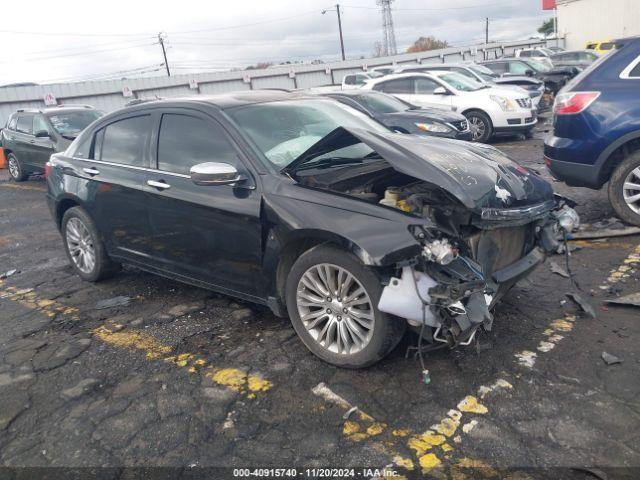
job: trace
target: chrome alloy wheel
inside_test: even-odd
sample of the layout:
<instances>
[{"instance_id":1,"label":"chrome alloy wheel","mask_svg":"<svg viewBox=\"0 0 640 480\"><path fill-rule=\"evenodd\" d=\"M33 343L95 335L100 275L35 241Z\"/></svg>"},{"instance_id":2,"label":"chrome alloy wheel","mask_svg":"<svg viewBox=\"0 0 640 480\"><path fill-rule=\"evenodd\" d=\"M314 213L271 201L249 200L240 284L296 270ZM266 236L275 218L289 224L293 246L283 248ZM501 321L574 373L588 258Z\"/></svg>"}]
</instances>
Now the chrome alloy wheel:
<instances>
[{"instance_id":1,"label":"chrome alloy wheel","mask_svg":"<svg viewBox=\"0 0 640 480\"><path fill-rule=\"evenodd\" d=\"M469 121L469 127L471 131L473 140L477 140L483 137L486 131L486 126L484 122L479 117L473 116Z\"/></svg>"},{"instance_id":2,"label":"chrome alloy wheel","mask_svg":"<svg viewBox=\"0 0 640 480\"><path fill-rule=\"evenodd\" d=\"M10 174L14 179L19 178L20 174L20 171L19 166L15 157L10 157L8 160L8 166Z\"/></svg>"},{"instance_id":3,"label":"chrome alloy wheel","mask_svg":"<svg viewBox=\"0 0 640 480\"><path fill-rule=\"evenodd\" d=\"M68 249L71 257L76 267L84 273L89 274L93 271L96 261L96 255L92 237L88 229L79 218L73 217L67 222L65 235Z\"/></svg>"},{"instance_id":4,"label":"chrome alloy wheel","mask_svg":"<svg viewBox=\"0 0 640 480\"><path fill-rule=\"evenodd\" d=\"M348 355L359 352L367 346L372 338L375 320L373 307L370 297L360 282L344 268L331 264L323 263L309 268L302 276L298 284L296 297L298 312L303 324L313 339L321 346L327 350L337 354Z\"/></svg>"},{"instance_id":5,"label":"chrome alloy wheel","mask_svg":"<svg viewBox=\"0 0 640 480\"><path fill-rule=\"evenodd\" d=\"M623 190L623 197L625 202L633 212L640 215L640 166L630 172L624 181Z\"/></svg>"}]
</instances>

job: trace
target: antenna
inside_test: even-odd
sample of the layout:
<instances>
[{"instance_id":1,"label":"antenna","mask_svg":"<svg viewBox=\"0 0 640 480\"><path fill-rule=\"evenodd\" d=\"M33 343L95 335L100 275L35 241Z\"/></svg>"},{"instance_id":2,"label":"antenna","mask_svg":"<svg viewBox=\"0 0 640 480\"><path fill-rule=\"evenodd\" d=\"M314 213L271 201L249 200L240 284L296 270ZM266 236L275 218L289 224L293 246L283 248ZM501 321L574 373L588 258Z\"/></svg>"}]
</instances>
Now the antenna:
<instances>
[{"instance_id":1,"label":"antenna","mask_svg":"<svg viewBox=\"0 0 640 480\"><path fill-rule=\"evenodd\" d=\"M397 55L397 50L391 7L391 3L396 0L376 0L377 5L381 6L383 34L383 55Z\"/></svg>"}]
</instances>

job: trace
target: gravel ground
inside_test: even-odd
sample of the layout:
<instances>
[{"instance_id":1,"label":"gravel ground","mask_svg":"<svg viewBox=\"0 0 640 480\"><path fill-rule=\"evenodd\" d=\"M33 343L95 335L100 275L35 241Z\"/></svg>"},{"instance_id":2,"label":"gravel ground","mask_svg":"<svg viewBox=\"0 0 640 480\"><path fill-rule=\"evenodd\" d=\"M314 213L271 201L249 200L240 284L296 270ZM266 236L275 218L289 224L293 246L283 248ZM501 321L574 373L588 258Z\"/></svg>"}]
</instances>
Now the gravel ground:
<instances>
[{"instance_id":1,"label":"gravel ground","mask_svg":"<svg viewBox=\"0 0 640 480\"><path fill-rule=\"evenodd\" d=\"M8 182L5 170L0 175L0 273L17 268L19 272L0 282L0 478L174 478L233 478L234 472L223 467L296 467L298 476L336 478L343 472L305 471L321 467L354 467L354 477L371 478L376 472L361 469L388 467L406 478L565 478L640 478L640 310L604 304L608 297L640 291L640 237L622 237L601 242L581 242L571 264L584 294L598 311L597 320L583 314L563 296L569 289L568 280L550 272L549 261L512 290L497 308L493 330L472 347L430 354L425 358L432 382L423 383L418 362L404 354L417 338L409 333L396 350L380 364L362 371L343 370L324 364L305 349L287 322L258 307L127 268L112 279L96 284L84 283L72 273L43 197L44 181L36 179L18 185ZM577 200L582 219L591 222L613 216L604 193L554 184L554 189ZM547 177L541 152L543 124L533 140L501 139L495 145ZM100 302L117 297L129 303L99 309ZM604 351L623 361L609 366L602 358Z\"/></svg>"}]
</instances>

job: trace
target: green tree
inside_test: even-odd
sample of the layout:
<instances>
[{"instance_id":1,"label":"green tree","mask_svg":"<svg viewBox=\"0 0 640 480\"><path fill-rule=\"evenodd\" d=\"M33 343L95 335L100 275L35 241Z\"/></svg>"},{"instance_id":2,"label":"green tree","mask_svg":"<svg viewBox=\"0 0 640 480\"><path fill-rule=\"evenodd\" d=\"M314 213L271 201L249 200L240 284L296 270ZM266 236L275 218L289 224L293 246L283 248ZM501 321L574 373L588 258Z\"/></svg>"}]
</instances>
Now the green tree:
<instances>
[{"instance_id":1,"label":"green tree","mask_svg":"<svg viewBox=\"0 0 640 480\"><path fill-rule=\"evenodd\" d=\"M540 34L544 35L545 38L554 33L555 29L554 19L549 19L545 21L544 21L541 27L537 30Z\"/></svg>"},{"instance_id":2,"label":"green tree","mask_svg":"<svg viewBox=\"0 0 640 480\"><path fill-rule=\"evenodd\" d=\"M432 36L427 37L421 37L416 40L406 51L406 53L412 53L445 48L449 46L447 41L438 40Z\"/></svg>"}]
</instances>

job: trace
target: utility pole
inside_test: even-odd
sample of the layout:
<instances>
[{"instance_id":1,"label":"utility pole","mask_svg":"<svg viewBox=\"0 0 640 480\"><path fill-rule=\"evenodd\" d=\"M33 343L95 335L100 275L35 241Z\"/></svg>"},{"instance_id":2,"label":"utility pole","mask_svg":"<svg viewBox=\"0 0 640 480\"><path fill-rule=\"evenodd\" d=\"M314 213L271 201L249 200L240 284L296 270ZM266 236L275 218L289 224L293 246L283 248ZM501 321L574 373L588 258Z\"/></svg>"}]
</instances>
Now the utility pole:
<instances>
[{"instance_id":1,"label":"utility pole","mask_svg":"<svg viewBox=\"0 0 640 480\"><path fill-rule=\"evenodd\" d=\"M339 32L341 48L342 59L343 61L345 60L345 56L344 45L342 28L341 23L341 18L340 5L336 3L336 8L338 20Z\"/></svg>"},{"instance_id":2,"label":"utility pole","mask_svg":"<svg viewBox=\"0 0 640 480\"><path fill-rule=\"evenodd\" d=\"M485 34L485 44L488 44L489 42L489 18L487 17L486 16Z\"/></svg>"},{"instance_id":3,"label":"utility pole","mask_svg":"<svg viewBox=\"0 0 640 480\"><path fill-rule=\"evenodd\" d=\"M345 59L345 54L343 36L341 21L341 15L340 6L341 5L337 4L335 6L335 10L337 13L339 32L339 34L341 49L342 60L344 61ZM327 13L327 11L334 11L334 9L327 9L320 11L323 15Z\"/></svg>"},{"instance_id":4,"label":"utility pole","mask_svg":"<svg viewBox=\"0 0 640 480\"><path fill-rule=\"evenodd\" d=\"M171 75L167 58L166 51L164 43L164 37L162 32L161 31L158 35L158 37L159 43L161 47L163 56L164 58L164 63L166 68L167 76L170 77Z\"/></svg>"}]
</instances>

